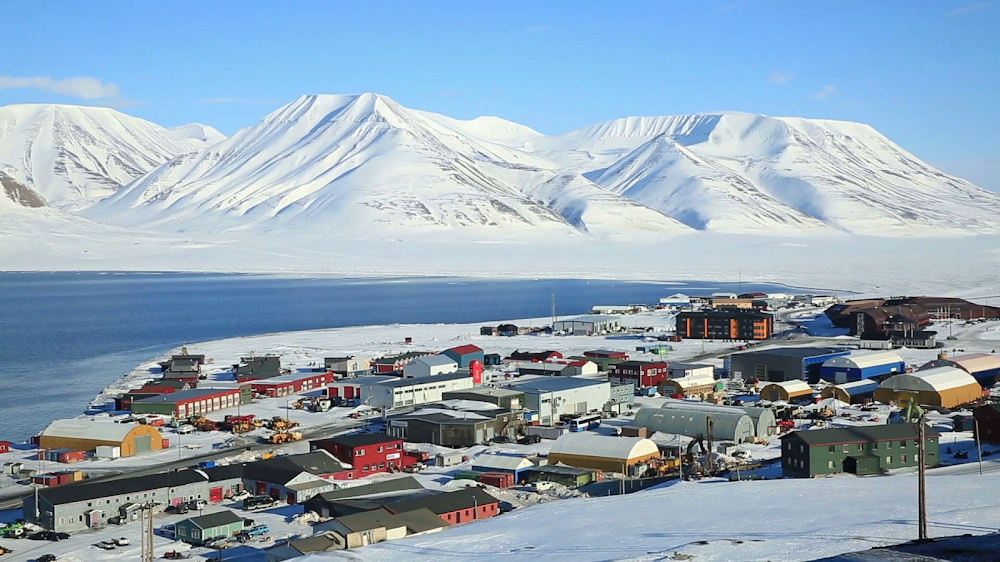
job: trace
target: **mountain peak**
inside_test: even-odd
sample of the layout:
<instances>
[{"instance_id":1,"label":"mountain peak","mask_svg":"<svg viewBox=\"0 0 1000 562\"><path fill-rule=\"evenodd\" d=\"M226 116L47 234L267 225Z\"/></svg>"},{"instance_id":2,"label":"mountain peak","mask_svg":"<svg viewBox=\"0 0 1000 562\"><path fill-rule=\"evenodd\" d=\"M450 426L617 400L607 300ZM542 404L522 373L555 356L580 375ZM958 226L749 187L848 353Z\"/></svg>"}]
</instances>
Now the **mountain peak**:
<instances>
[{"instance_id":1,"label":"mountain peak","mask_svg":"<svg viewBox=\"0 0 1000 562\"><path fill-rule=\"evenodd\" d=\"M192 123L168 129L185 139L202 143L206 146L213 145L226 139L226 136L213 127L199 123Z\"/></svg>"}]
</instances>

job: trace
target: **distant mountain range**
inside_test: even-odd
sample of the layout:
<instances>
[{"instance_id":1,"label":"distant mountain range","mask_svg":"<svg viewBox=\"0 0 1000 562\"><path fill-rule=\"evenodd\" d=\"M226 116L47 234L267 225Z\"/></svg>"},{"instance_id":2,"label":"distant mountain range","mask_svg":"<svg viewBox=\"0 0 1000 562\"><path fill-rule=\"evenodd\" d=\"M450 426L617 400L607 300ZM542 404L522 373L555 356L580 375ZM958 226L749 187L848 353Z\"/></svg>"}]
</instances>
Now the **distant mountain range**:
<instances>
[{"instance_id":1,"label":"distant mountain range","mask_svg":"<svg viewBox=\"0 0 1000 562\"><path fill-rule=\"evenodd\" d=\"M674 235L699 231L793 235L848 233L884 236L943 236L999 232L1000 196L940 171L914 157L867 125L848 122L727 113L617 119L552 137L496 117L461 120L404 107L384 95L305 95L228 138L209 126L195 124L169 129L104 108L42 105L0 106L0 171L20 186L8 201L32 201L29 191L44 203L101 223L169 232L341 235L357 238L403 238L424 233L452 233L461 237L567 237L627 238Z\"/></svg>"}]
</instances>

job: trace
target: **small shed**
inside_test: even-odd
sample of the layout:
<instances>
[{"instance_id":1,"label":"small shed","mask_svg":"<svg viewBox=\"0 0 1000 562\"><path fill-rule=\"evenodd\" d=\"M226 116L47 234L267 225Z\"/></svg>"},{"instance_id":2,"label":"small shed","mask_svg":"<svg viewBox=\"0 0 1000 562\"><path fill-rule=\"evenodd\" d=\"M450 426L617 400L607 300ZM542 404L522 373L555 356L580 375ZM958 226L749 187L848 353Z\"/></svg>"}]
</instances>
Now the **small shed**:
<instances>
[{"instance_id":1,"label":"small shed","mask_svg":"<svg viewBox=\"0 0 1000 562\"><path fill-rule=\"evenodd\" d=\"M460 465L464 460L464 454L460 451L439 452L435 457L435 466L441 468L441 467L445 468Z\"/></svg>"},{"instance_id":2,"label":"small shed","mask_svg":"<svg viewBox=\"0 0 1000 562\"><path fill-rule=\"evenodd\" d=\"M1000 373L1000 357L990 354L980 353L955 356L950 358L944 355L920 367L919 371L925 370L937 367L952 367L960 369L972 375L983 388L993 387Z\"/></svg>"},{"instance_id":3,"label":"small shed","mask_svg":"<svg viewBox=\"0 0 1000 562\"><path fill-rule=\"evenodd\" d=\"M502 454L483 454L474 459L471 467L473 471L480 472L500 472L513 474L516 482L522 482L524 473L535 466L530 460L522 456Z\"/></svg>"},{"instance_id":4,"label":"small shed","mask_svg":"<svg viewBox=\"0 0 1000 562\"><path fill-rule=\"evenodd\" d=\"M674 363L669 365L669 377L673 379L676 378L697 376L701 376L710 378L714 378L715 367L710 364Z\"/></svg>"},{"instance_id":5,"label":"small shed","mask_svg":"<svg viewBox=\"0 0 1000 562\"><path fill-rule=\"evenodd\" d=\"M200 545L215 537L231 537L243 530L244 526L244 519L229 509L218 512L182 520L175 525L177 538L182 541Z\"/></svg>"},{"instance_id":6,"label":"small shed","mask_svg":"<svg viewBox=\"0 0 1000 562\"><path fill-rule=\"evenodd\" d=\"M875 380L863 379L825 387L820 394L824 398L833 398L842 402L853 404L861 404L872 401L874 396L875 391L879 388L879 382Z\"/></svg>"},{"instance_id":7,"label":"small shed","mask_svg":"<svg viewBox=\"0 0 1000 562\"><path fill-rule=\"evenodd\" d=\"M526 482L531 483L542 481L553 482L563 485L569 488L578 488L599 480L599 471L592 469L572 467L560 464L558 465L548 465L535 467L527 471L525 475Z\"/></svg>"},{"instance_id":8,"label":"small shed","mask_svg":"<svg viewBox=\"0 0 1000 562\"><path fill-rule=\"evenodd\" d=\"M884 403L894 402L901 404L908 402L914 397L918 404L949 408L973 402L982 397L982 388L973 376L960 369L952 367L935 367L930 369L896 375L885 380L874 393L875 400Z\"/></svg>"},{"instance_id":9,"label":"small shed","mask_svg":"<svg viewBox=\"0 0 1000 562\"><path fill-rule=\"evenodd\" d=\"M469 368L472 361L479 361L481 364L485 362L484 350L472 344L459 346L445 350L440 354L450 358L456 362L459 368Z\"/></svg>"},{"instance_id":10,"label":"small shed","mask_svg":"<svg viewBox=\"0 0 1000 562\"><path fill-rule=\"evenodd\" d=\"M760 395L762 399L772 401L789 401L795 398L811 397L813 393L812 389L805 381L799 380L787 380L784 381L768 383L761 388Z\"/></svg>"},{"instance_id":11,"label":"small shed","mask_svg":"<svg viewBox=\"0 0 1000 562\"><path fill-rule=\"evenodd\" d=\"M764 439L777 434L777 421L773 410L769 408L756 407L750 406L737 406L742 410L753 420L757 437Z\"/></svg>"},{"instance_id":12,"label":"small shed","mask_svg":"<svg viewBox=\"0 0 1000 562\"><path fill-rule=\"evenodd\" d=\"M899 355L892 351L856 351L849 355L830 358L823 363L821 369L821 375L822 379L838 384L853 381L888 376L904 372L906 368L905 363Z\"/></svg>"},{"instance_id":13,"label":"small shed","mask_svg":"<svg viewBox=\"0 0 1000 562\"><path fill-rule=\"evenodd\" d=\"M561 463L572 467L593 469L612 472L632 472L632 467L643 464L652 459L661 457L656 444L651 439L609 436L586 432L565 434L555 441L549 453L549 465Z\"/></svg>"}]
</instances>

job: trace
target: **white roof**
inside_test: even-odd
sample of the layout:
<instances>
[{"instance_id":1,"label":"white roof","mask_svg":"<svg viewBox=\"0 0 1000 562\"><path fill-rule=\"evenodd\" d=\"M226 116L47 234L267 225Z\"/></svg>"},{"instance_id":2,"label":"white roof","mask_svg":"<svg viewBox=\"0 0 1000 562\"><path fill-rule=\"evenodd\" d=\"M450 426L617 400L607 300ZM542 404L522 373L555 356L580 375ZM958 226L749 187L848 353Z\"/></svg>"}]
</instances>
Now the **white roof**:
<instances>
[{"instance_id":1,"label":"white roof","mask_svg":"<svg viewBox=\"0 0 1000 562\"><path fill-rule=\"evenodd\" d=\"M775 382L769 382L764 386L777 386L785 389L790 394L805 392L812 392L811 387L804 381L796 379L796 380L781 381Z\"/></svg>"},{"instance_id":2,"label":"white roof","mask_svg":"<svg viewBox=\"0 0 1000 562\"><path fill-rule=\"evenodd\" d=\"M668 297L660 298L660 303L669 302L683 302L687 303L691 300L689 296L681 293L677 293Z\"/></svg>"},{"instance_id":3,"label":"white roof","mask_svg":"<svg viewBox=\"0 0 1000 562\"><path fill-rule=\"evenodd\" d=\"M444 406L449 409L458 410L476 411L497 410L502 409L500 406L487 402L473 400L455 399L450 399L437 402L434 404Z\"/></svg>"},{"instance_id":4,"label":"white roof","mask_svg":"<svg viewBox=\"0 0 1000 562\"><path fill-rule=\"evenodd\" d=\"M104 441L123 441L134 428L138 427L138 424L117 423L109 421L94 421L79 419L54 420L41 434L48 437L57 437Z\"/></svg>"},{"instance_id":5,"label":"white roof","mask_svg":"<svg viewBox=\"0 0 1000 562\"><path fill-rule=\"evenodd\" d=\"M534 466L529 460L524 457L510 455L496 454L484 454L475 458L472 465L475 467L489 468L505 470L519 470Z\"/></svg>"},{"instance_id":6,"label":"white roof","mask_svg":"<svg viewBox=\"0 0 1000 562\"><path fill-rule=\"evenodd\" d=\"M924 370L936 365L947 366L955 366L971 374L996 369L1000 369L1000 358L994 355L983 353L976 353L951 357L946 359L933 361L922 367L920 370Z\"/></svg>"},{"instance_id":7,"label":"white roof","mask_svg":"<svg viewBox=\"0 0 1000 562\"><path fill-rule=\"evenodd\" d=\"M655 443L649 439L639 438L601 435L587 432L577 432L562 435L554 442L549 454L559 454L610 458L620 460L627 460L658 453L658 449Z\"/></svg>"},{"instance_id":8,"label":"white roof","mask_svg":"<svg viewBox=\"0 0 1000 562\"><path fill-rule=\"evenodd\" d=\"M840 367L861 369L870 367L903 362L902 358L896 353L892 351L859 351L853 352L849 355L830 358L823 363L823 367Z\"/></svg>"},{"instance_id":9,"label":"white roof","mask_svg":"<svg viewBox=\"0 0 1000 562\"><path fill-rule=\"evenodd\" d=\"M676 384L682 389L686 389L714 385L716 382L713 375L709 374L697 374L699 375L694 375L672 378L667 381Z\"/></svg>"},{"instance_id":10,"label":"white roof","mask_svg":"<svg viewBox=\"0 0 1000 562\"><path fill-rule=\"evenodd\" d=\"M952 367L938 367L912 373L905 373L892 376L881 383L880 387L896 390L911 391L930 391L937 392L972 385L980 386L978 382L969 374L963 370Z\"/></svg>"},{"instance_id":11,"label":"white roof","mask_svg":"<svg viewBox=\"0 0 1000 562\"><path fill-rule=\"evenodd\" d=\"M874 383L875 381L871 379L863 379L854 381L838 384L833 387L843 390L849 390L857 387L861 387L870 385Z\"/></svg>"},{"instance_id":12,"label":"white roof","mask_svg":"<svg viewBox=\"0 0 1000 562\"><path fill-rule=\"evenodd\" d=\"M253 381L253 384L279 384L313 378L323 375L325 373L315 372L301 372L297 373L292 373L264 379ZM197 388L206 388L206 384L199 384ZM228 387L234 387L239 386L238 382L237 384Z\"/></svg>"},{"instance_id":13,"label":"white roof","mask_svg":"<svg viewBox=\"0 0 1000 562\"><path fill-rule=\"evenodd\" d=\"M449 357L444 355L431 355L429 356L419 358L413 361L413 363L422 363L429 366L440 366L457 365L457 362Z\"/></svg>"},{"instance_id":14,"label":"white roof","mask_svg":"<svg viewBox=\"0 0 1000 562\"><path fill-rule=\"evenodd\" d=\"M492 419L485 416L472 412L451 409L443 408L421 408L409 414L404 414L404 416L421 416L433 414L442 414L456 419L485 420Z\"/></svg>"}]
</instances>

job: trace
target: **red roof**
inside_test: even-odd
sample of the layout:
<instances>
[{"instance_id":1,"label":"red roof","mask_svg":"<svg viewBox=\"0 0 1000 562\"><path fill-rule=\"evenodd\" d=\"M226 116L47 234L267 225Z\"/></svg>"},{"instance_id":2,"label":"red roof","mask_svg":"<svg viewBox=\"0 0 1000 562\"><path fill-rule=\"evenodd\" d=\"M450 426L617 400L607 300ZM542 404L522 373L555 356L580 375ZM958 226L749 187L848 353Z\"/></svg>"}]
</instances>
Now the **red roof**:
<instances>
[{"instance_id":1,"label":"red roof","mask_svg":"<svg viewBox=\"0 0 1000 562\"><path fill-rule=\"evenodd\" d=\"M175 392L177 390L175 388L168 386L157 385L147 384L138 389L133 390L129 391L135 393L148 394L152 393L165 394L170 394Z\"/></svg>"},{"instance_id":2,"label":"red roof","mask_svg":"<svg viewBox=\"0 0 1000 562\"><path fill-rule=\"evenodd\" d=\"M469 345L465 345L452 348L448 350L462 355L483 352L483 349L471 344Z\"/></svg>"}]
</instances>

